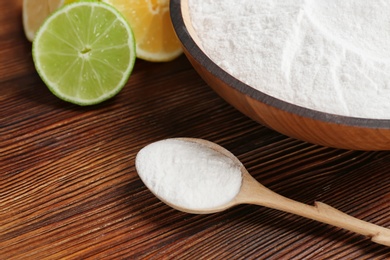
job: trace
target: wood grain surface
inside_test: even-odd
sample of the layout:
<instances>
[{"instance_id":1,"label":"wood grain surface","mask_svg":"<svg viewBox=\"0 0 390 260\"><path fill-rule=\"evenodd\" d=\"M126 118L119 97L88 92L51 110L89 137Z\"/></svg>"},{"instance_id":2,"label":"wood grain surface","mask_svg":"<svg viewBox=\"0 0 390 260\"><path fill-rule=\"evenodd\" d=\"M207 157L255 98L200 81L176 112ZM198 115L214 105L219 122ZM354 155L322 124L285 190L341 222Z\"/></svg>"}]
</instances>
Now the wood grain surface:
<instances>
[{"instance_id":1,"label":"wood grain surface","mask_svg":"<svg viewBox=\"0 0 390 260\"><path fill-rule=\"evenodd\" d=\"M329 148L298 141L275 132L251 120L230 106L211 90L198 75L184 56L168 63L150 63L137 60L135 69L126 86L116 97L102 104L91 107L80 107L60 101L48 91L35 71L31 57L31 45L23 35L20 1L0 1L0 259L383 259L390 258L390 249L373 243L367 238L333 227L267 208L247 205L241 205L221 213L206 215L187 214L172 209L162 203L149 192L138 177L134 167L134 159L139 149L151 142L171 137L190 137L203 138L220 144L239 157L254 177L269 188L287 197L309 204L315 201L322 201L355 217L390 228L390 152L367 152Z\"/></svg>"}]
</instances>

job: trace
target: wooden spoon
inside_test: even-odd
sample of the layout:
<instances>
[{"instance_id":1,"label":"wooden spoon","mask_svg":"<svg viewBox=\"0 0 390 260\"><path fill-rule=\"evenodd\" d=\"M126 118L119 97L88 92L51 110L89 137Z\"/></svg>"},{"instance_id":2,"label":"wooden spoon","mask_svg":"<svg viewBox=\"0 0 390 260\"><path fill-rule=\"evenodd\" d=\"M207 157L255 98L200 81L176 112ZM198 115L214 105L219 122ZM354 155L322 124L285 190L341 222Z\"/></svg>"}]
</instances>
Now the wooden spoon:
<instances>
[{"instance_id":1,"label":"wooden spoon","mask_svg":"<svg viewBox=\"0 0 390 260\"><path fill-rule=\"evenodd\" d=\"M370 237L373 242L384 245L390 246L390 229L385 228L350 216L326 204L319 202L315 202L314 206L295 201L280 195L272 191L261 184L251 176L241 162L234 155L224 148L214 143L202 139L188 138L176 138L179 140L191 143L195 143L214 150L229 158L240 167L242 174L242 180L241 187L237 195L230 201L222 206L211 208L199 209L185 208L158 196L158 192L151 190L159 199L168 205L178 210L189 213L198 214L208 214L222 211L239 204L251 204L263 206L287 212L311 219L338 227L366 236Z\"/></svg>"}]
</instances>

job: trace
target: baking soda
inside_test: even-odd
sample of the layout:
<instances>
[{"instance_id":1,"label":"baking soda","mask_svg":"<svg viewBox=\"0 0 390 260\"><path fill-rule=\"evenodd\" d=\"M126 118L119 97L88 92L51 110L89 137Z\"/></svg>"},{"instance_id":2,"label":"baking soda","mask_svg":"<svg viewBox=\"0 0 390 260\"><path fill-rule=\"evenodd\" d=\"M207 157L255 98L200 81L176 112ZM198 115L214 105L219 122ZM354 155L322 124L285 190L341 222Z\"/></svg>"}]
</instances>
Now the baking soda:
<instances>
[{"instance_id":1,"label":"baking soda","mask_svg":"<svg viewBox=\"0 0 390 260\"><path fill-rule=\"evenodd\" d=\"M309 0L305 1L293 0L188 0L191 20L203 50L214 62L230 74L250 86L269 95L287 102L311 109L338 115L367 118L390 119L390 1L338 0Z\"/></svg>"},{"instance_id":2,"label":"baking soda","mask_svg":"<svg viewBox=\"0 0 390 260\"><path fill-rule=\"evenodd\" d=\"M139 151L136 158L136 168L139 175L146 186L158 197L164 201L182 207L189 209L206 209L224 205L232 200L238 193L240 189L242 179L240 167L230 158L212 149L199 144L178 139L166 139L148 145Z\"/></svg>"}]
</instances>

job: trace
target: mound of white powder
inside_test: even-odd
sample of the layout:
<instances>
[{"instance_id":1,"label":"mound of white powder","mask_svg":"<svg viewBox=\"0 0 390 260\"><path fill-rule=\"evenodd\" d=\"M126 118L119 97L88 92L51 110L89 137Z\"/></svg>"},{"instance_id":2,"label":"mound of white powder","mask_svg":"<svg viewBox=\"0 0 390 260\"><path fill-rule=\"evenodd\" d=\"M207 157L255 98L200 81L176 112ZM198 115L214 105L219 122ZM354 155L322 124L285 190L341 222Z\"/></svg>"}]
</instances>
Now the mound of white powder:
<instances>
[{"instance_id":1,"label":"mound of white powder","mask_svg":"<svg viewBox=\"0 0 390 260\"><path fill-rule=\"evenodd\" d=\"M222 1L210 0L189 0L190 17L204 52L218 65L230 74L252 87L273 97L307 108L339 115L368 118L390 119L390 1L342 0L226 0Z\"/></svg>"},{"instance_id":2,"label":"mound of white powder","mask_svg":"<svg viewBox=\"0 0 390 260\"><path fill-rule=\"evenodd\" d=\"M230 158L208 147L192 142L175 139L166 139L148 145L139 151L136 158L136 167L138 174L146 186L159 198L174 205L194 210L207 209L224 205L232 200L238 193L240 189L242 179L240 167Z\"/></svg>"}]
</instances>

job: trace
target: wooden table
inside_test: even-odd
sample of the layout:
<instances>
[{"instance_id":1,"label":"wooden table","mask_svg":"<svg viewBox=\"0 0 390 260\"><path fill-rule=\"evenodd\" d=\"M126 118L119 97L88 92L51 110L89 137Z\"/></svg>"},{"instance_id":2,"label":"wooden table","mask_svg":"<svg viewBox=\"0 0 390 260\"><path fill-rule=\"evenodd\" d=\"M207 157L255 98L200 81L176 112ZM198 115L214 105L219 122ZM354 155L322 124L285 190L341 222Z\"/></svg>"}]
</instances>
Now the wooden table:
<instances>
[{"instance_id":1,"label":"wooden table","mask_svg":"<svg viewBox=\"0 0 390 260\"><path fill-rule=\"evenodd\" d=\"M102 104L90 107L79 107L59 100L49 92L35 71L31 56L31 45L23 35L20 1L1 1L0 7L0 259L250 259L390 259L390 249L373 243L369 239L337 228L271 209L248 205L237 206L225 212L211 215L192 215L173 210L154 197L139 179L134 166L134 159L139 149L151 142L171 137L196 137L213 141L225 147L238 156L254 177L271 189L290 198L309 204L317 200L324 202L358 218L390 228L390 153L340 150L313 145L281 135L249 119L234 109L213 92L196 73L184 56L168 63L151 63L137 60L135 69L126 86L116 97Z\"/></svg>"}]
</instances>

